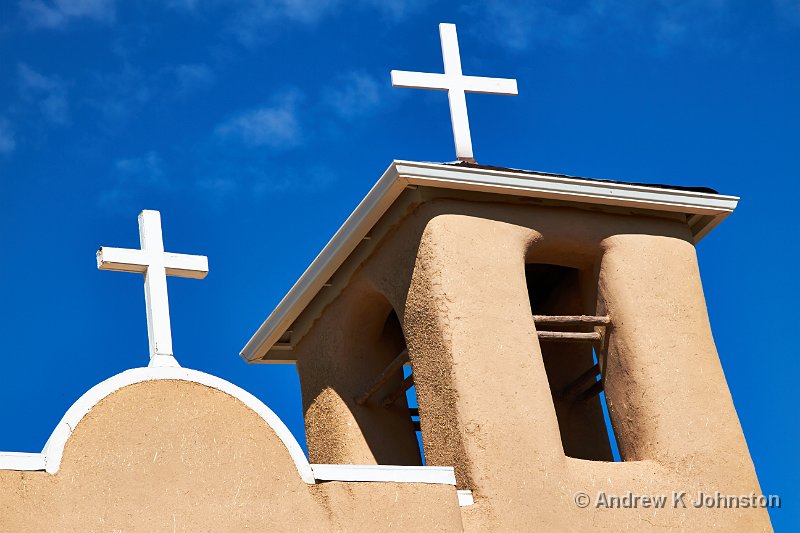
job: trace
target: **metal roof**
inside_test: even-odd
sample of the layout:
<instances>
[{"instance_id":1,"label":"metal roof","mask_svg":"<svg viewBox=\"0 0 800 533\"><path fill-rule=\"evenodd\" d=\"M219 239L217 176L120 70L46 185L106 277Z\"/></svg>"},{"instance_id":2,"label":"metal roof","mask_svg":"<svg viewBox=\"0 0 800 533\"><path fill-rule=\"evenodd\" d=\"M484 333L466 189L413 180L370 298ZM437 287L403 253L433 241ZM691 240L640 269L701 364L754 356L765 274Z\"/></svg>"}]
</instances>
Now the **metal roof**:
<instances>
[{"instance_id":1,"label":"metal roof","mask_svg":"<svg viewBox=\"0 0 800 533\"><path fill-rule=\"evenodd\" d=\"M582 204L685 214L696 243L736 208L739 198L718 194L713 189L644 184L574 177L562 175L485 166L469 163L430 163L394 161L362 201L255 333L239 354L248 362L285 363L294 361L292 346L280 341L320 291L403 192L410 187L422 187L507 195Z\"/></svg>"}]
</instances>

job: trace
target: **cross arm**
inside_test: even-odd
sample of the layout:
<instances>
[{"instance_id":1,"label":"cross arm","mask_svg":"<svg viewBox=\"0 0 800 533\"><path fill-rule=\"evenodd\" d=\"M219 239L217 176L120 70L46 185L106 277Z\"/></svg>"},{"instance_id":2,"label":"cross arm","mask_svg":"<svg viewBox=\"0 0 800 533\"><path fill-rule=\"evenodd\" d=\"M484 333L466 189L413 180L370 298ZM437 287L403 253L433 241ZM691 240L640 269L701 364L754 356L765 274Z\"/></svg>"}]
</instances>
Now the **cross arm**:
<instances>
[{"instance_id":1,"label":"cross arm","mask_svg":"<svg viewBox=\"0 0 800 533\"><path fill-rule=\"evenodd\" d=\"M472 76L463 76L464 90L476 93L510 95L518 95L517 83L516 79L495 78Z\"/></svg>"},{"instance_id":2,"label":"cross arm","mask_svg":"<svg viewBox=\"0 0 800 533\"><path fill-rule=\"evenodd\" d=\"M148 262L146 255L140 250L108 247L101 247L96 253L98 269L103 270L127 272L140 273L144 274L147 270Z\"/></svg>"},{"instance_id":3,"label":"cross arm","mask_svg":"<svg viewBox=\"0 0 800 533\"><path fill-rule=\"evenodd\" d=\"M141 250L107 247L101 247L97 253L97 263L98 269L103 270L139 273L143 274L147 272L148 267L153 264L153 259L150 253ZM204 279L208 273L208 258L204 256L160 252L159 255L163 256L163 265L167 275L171 276L198 279Z\"/></svg>"},{"instance_id":4,"label":"cross arm","mask_svg":"<svg viewBox=\"0 0 800 533\"><path fill-rule=\"evenodd\" d=\"M171 276L198 279L204 279L208 273L208 258L204 256L170 253L164 253L164 264L167 275Z\"/></svg>"},{"instance_id":5,"label":"cross arm","mask_svg":"<svg viewBox=\"0 0 800 533\"><path fill-rule=\"evenodd\" d=\"M445 74L403 71L391 70L392 87L444 90L451 88L452 83Z\"/></svg>"}]
</instances>

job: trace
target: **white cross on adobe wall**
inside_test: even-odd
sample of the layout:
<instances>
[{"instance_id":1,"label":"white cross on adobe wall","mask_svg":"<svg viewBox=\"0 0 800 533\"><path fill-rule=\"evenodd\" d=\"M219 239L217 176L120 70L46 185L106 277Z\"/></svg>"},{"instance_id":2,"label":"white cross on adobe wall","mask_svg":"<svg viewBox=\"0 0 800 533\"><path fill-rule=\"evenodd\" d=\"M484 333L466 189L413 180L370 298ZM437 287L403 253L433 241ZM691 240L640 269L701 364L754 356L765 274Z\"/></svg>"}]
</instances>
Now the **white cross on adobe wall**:
<instances>
[{"instance_id":1,"label":"white cross on adobe wall","mask_svg":"<svg viewBox=\"0 0 800 533\"><path fill-rule=\"evenodd\" d=\"M130 249L102 247L97 251L97 265L100 270L105 270L140 273L145 275L145 294L149 343L150 347L150 366L179 366L173 355L166 276L173 276L198 279L204 279L208 272L208 257L164 252L160 215L159 211L143 210L138 217L141 249Z\"/></svg>"}]
</instances>

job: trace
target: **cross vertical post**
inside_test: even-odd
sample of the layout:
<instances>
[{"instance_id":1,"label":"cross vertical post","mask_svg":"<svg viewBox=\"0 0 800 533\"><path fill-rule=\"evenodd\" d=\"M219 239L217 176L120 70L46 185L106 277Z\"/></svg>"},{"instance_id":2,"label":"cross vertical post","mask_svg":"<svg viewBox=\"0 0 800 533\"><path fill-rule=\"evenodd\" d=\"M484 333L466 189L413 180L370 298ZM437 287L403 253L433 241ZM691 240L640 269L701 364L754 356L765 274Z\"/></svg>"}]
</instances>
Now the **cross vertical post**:
<instances>
[{"instance_id":1,"label":"cross vertical post","mask_svg":"<svg viewBox=\"0 0 800 533\"><path fill-rule=\"evenodd\" d=\"M144 273L144 284L150 358L150 366L179 366L173 354L167 285L167 276L173 276L204 279L208 272L208 257L170 253L164 251L160 212L151 210L143 210L138 217L141 250L103 247L97 251L97 269L127 272Z\"/></svg>"},{"instance_id":2,"label":"cross vertical post","mask_svg":"<svg viewBox=\"0 0 800 533\"><path fill-rule=\"evenodd\" d=\"M451 84L448 90L448 97L456 152L458 160L474 161L466 100L466 94L463 85L458 83L463 76L455 24L440 24L440 37L445 75L450 80Z\"/></svg>"},{"instance_id":3,"label":"cross vertical post","mask_svg":"<svg viewBox=\"0 0 800 533\"><path fill-rule=\"evenodd\" d=\"M141 212L138 218L141 249L150 255L150 262L145 273L145 299L147 315L148 335L151 358L158 356L165 357L174 357L172 344L166 273L163 260L164 249L160 213L146 210Z\"/></svg>"}]
</instances>

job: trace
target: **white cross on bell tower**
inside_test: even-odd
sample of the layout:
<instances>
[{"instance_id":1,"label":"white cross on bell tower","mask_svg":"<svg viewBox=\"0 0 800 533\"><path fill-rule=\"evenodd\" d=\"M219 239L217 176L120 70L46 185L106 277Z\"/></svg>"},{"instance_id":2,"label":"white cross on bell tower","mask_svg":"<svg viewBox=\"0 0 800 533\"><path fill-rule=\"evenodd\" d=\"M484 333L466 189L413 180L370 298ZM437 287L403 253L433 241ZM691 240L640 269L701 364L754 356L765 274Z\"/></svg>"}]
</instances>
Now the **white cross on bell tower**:
<instances>
[{"instance_id":1,"label":"white cross on bell tower","mask_svg":"<svg viewBox=\"0 0 800 533\"><path fill-rule=\"evenodd\" d=\"M208 272L208 257L164 252L160 212L151 210L144 210L138 216L141 250L103 247L97 251L97 269L139 273L144 274L148 332L150 351L150 366L179 366L173 354L167 287L167 276L173 276L200 279L205 278Z\"/></svg>"},{"instance_id":2,"label":"white cross on bell tower","mask_svg":"<svg viewBox=\"0 0 800 533\"><path fill-rule=\"evenodd\" d=\"M444 90L448 91L452 125L457 156L460 161L475 162L473 152L467 110L465 92L472 92L488 94L518 95L516 79L493 78L470 76L463 76L455 24L443 23L439 25L445 74L401 71L391 70L392 87Z\"/></svg>"}]
</instances>

